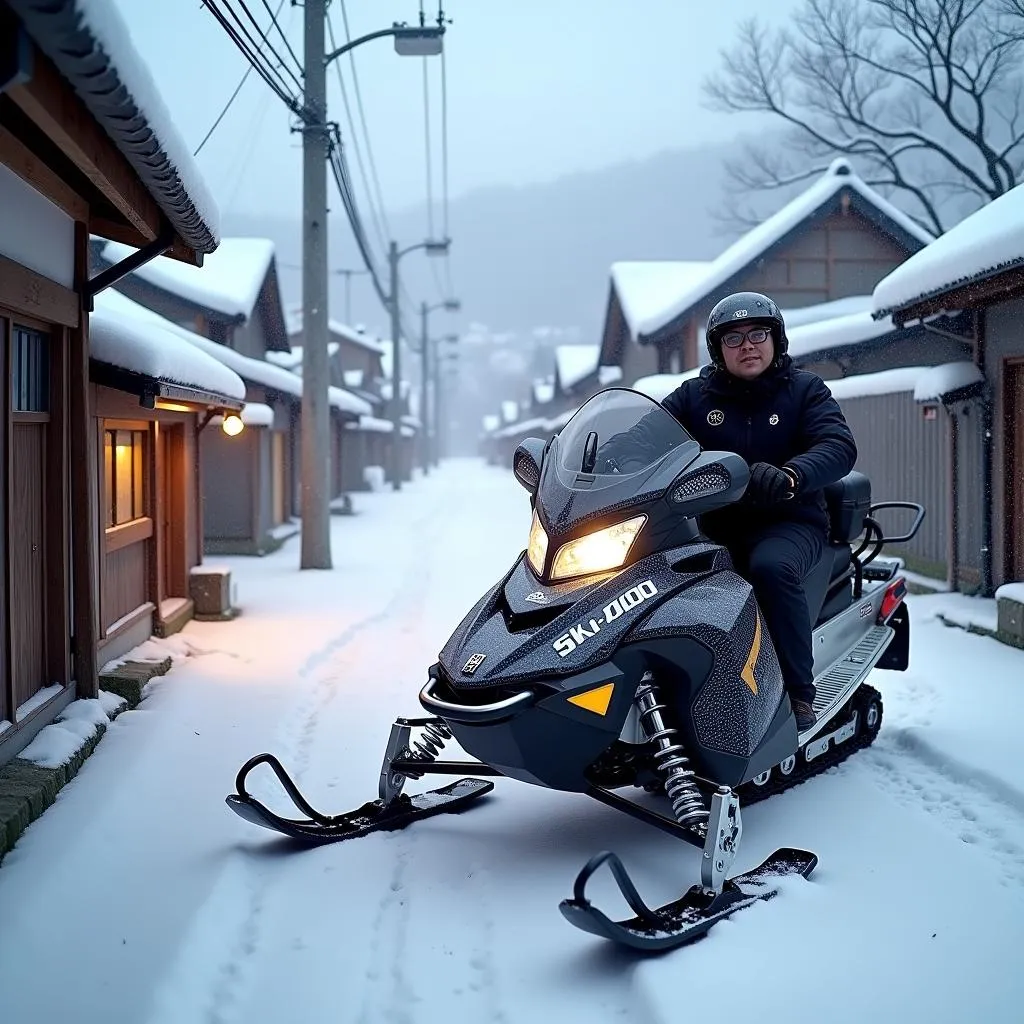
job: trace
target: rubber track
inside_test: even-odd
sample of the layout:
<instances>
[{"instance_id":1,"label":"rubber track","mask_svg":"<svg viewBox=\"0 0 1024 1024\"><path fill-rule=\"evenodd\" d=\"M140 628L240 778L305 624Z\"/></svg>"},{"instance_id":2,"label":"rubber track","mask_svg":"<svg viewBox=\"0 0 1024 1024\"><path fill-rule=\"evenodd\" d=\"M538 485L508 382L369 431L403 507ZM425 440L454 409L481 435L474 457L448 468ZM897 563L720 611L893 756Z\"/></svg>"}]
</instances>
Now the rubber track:
<instances>
[{"instance_id":1,"label":"rubber track","mask_svg":"<svg viewBox=\"0 0 1024 1024\"><path fill-rule=\"evenodd\" d=\"M881 694L874 687L862 683L847 706L848 711L858 711L858 729L855 735L843 743L837 745L833 743L826 753L808 763L804 755L806 744L797 752L797 764L790 776L784 776L778 766L773 766L770 781L761 787L749 781L738 788L741 808L754 804L791 789L841 763L854 753L871 745L877 736L881 726L883 707ZM872 700L877 701L879 716L873 728L868 729L866 725L866 711ZM832 732L850 721L850 714L831 720L826 732Z\"/></svg>"}]
</instances>

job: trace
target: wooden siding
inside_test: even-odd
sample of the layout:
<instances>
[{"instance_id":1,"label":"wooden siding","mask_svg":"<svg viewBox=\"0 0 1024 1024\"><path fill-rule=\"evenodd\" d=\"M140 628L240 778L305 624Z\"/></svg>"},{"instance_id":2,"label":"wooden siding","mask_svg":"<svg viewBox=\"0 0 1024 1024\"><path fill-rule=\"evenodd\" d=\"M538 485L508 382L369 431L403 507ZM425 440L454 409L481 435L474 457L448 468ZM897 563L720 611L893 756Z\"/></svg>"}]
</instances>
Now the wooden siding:
<instances>
[{"instance_id":1,"label":"wooden siding","mask_svg":"<svg viewBox=\"0 0 1024 1024\"><path fill-rule=\"evenodd\" d=\"M10 549L9 553L11 673L15 709L30 698L42 687L48 685L46 655L46 549L44 533L45 507L46 423L14 422L11 429Z\"/></svg>"},{"instance_id":2,"label":"wooden siding","mask_svg":"<svg viewBox=\"0 0 1024 1024\"><path fill-rule=\"evenodd\" d=\"M144 540L106 553L103 565L103 591L102 612L103 632L109 632L117 622L147 603L149 570L148 561L148 542Z\"/></svg>"},{"instance_id":3,"label":"wooden siding","mask_svg":"<svg viewBox=\"0 0 1024 1024\"><path fill-rule=\"evenodd\" d=\"M858 445L857 470L872 478L872 501L898 500L913 501L925 506L927 515L917 536L897 552L912 556L932 573L946 573L949 510L948 453L948 416L940 409L936 418L926 420L922 406L915 402L911 392L894 394L846 399L840 403ZM883 529L898 533L911 522L907 513L881 513Z\"/></svg>"},{"instance_id":4,"label":"wooden siding","mask_svg":"<svg viewBox=\"0 0 1024 1024\"><path fill-rule=\"evenodd\" d=\"M229 438L218 429L207 428L202 434L201 447L205 540L255 540L255 489L257 482L255 461L259 430L247 429L235 438Z\"/></svg>"}]
</instances>

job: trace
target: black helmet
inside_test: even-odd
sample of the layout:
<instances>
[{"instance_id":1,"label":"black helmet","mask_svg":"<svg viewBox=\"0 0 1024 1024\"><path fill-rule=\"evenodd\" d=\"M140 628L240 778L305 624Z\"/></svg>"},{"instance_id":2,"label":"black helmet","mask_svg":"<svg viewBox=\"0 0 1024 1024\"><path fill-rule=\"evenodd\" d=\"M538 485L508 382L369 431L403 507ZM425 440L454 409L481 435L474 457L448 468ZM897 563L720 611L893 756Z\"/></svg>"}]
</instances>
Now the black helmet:
<instances>
[{"instance_id":1,"label":"black helmet","mask_svg":"<svg viewBox=\"0 0 1024 1024\"><path fill-rule=\"evenodd\" d=\"M787 353L788 343L783 316L776 303L766 295L755 292L738 292L725 297L715 305L709 316L706 329L707 348L713 364L718 367L723 367L720 337L738 321L761 323L771 328L775 352L775 362Z\"/></svg>"}]
</instances>

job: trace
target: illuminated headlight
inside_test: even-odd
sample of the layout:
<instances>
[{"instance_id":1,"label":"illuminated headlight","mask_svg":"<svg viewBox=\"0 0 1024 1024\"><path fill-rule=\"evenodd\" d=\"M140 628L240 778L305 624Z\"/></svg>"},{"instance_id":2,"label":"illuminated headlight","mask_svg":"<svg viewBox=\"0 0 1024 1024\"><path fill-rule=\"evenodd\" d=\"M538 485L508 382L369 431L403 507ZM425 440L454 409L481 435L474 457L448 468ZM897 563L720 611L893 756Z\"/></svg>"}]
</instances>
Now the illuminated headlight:
<instances>
[{"instance_id":1,"label":"illuminated headlight","mask_svg":"<svg viewBox=\"0 0 1024 1024\"><path fill-rule=\"evenodd\" d=\"M538 515L535 510L530 532L528 546L528 560L536 575L541 576L543 572L548 546L548 537L540 522Z\"/></svg>"},{"instance_id":2,"label":"illuminated headlight","mask_svg":"<svg viewBox=\"0 0 1024 1024\"><path fill-rule=\"evenodd\" d=\"M551 580L563 579L613 570L623 565L631 547L646 520L646 516L642 515L566 543L558 550L551 571Z\"/></svg>"}]
</instances>

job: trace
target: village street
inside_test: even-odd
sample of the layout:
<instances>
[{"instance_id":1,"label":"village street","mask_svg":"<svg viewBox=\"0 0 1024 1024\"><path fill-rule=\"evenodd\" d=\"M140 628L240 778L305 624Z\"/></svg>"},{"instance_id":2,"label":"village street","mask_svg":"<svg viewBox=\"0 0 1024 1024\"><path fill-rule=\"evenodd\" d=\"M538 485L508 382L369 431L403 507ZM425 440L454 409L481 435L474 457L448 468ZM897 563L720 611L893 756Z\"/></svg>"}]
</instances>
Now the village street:
<instances>
[{"instance_id":1,"label":"village street","mask_svg":"<svg viewBox=\"0 0 1024 1024\"><path fill-rule=\"evenodd\" d=\"M166 647L193 652L156 683L139 709L119 716L84 767L0 865L0 1019L18 1023L140 1024L305 1022L664 1021L687 1019L785 1020L798 1000L829 1006L828 1021L1017 1021L1024 988L1018 957L1024 940L1024 777L1016 737L1024 707L1024 653L936 622L942 596L911 598L914 643L909 673L874 673L886 701L886 720L876 745L830 774L746 812L741 865L748 868L779 845L806 846L822 858L811 881L788 884L780 897L720 925L704 943L644 962L612 951L565 924L556 909L587 856L610 847L622 855L648 900L663 903L694 881L699 853L594 803L500 779L492 798L460 816L439 816L400 832L303 852L238 819L223 805L238 766L253 753L271 750L293 771L315 805L341 811L375 797L383 746L394 715L420 713L415 696L430 662L462 615L526 544L530 503L510 472L467 459L393 492L355 495L356 516L333 519L334 571L299 573L296 540L266 559L229 558L242 615L230 623L191 623ZM59 979L35 968L44 960L62 965Z\"/></svg>"}]
</instances>

